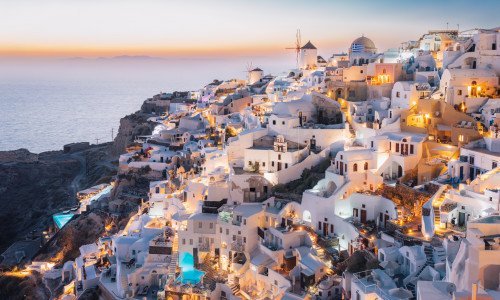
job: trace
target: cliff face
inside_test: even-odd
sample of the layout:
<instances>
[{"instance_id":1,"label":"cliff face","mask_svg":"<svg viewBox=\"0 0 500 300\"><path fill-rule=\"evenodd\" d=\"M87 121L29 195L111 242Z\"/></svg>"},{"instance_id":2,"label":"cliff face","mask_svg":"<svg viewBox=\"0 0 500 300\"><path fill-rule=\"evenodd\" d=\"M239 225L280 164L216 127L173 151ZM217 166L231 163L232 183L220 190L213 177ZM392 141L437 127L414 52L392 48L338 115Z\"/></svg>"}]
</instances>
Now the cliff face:
<instances>
[{"instance_id":1,"label":"cliff face","mask_svg":"<svg viewBox=\"0 0 500 300\"><path fill-rule=\"evenodd\" d=\"M120 120L120 125L118 133L110 149L110 154L115 157L117 157L122 154L126 152L126 148L133 143L136 136L145 135L151 135L155 126L155 123L147 121L147 117L152 116L140 111L133 114L128 115Z\"/></svg>"},{"instance_id":2,"label":"cliff face","mask_svg":"<svg viewBox=\"0 0 500 300\"><path fill-rule=\"evenodd\" d=\"M29 232L36 225L49 225L51 216L62 207L69 207L75 204L72 194L71 182L79 172L81 165L79 161L67 155L62 157L60 152L47 152L39 154L34 154L25 149L21 149L13 151L0 152L0 208L0 233L0 250L4 250L16 239Z\"/></svg>"}]
</instances>

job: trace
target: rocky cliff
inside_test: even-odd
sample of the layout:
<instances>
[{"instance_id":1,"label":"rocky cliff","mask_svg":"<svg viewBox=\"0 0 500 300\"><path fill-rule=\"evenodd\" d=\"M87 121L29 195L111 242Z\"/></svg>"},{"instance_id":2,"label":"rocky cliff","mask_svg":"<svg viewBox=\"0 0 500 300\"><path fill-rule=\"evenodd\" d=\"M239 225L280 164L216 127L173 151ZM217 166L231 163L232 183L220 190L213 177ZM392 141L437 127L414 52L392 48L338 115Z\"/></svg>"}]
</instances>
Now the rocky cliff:
<instances>
[{"instance_id":1,"label":"rocky cliff","mask_svg":"<svg viewBox=\"0 0 500 300\"><path fill-rule=\"evenodd\" d=\"M16 239L26 234L35 227L46 225L48 227L51 215L57 212L62 207L70 207L77 202L72 196L73 190L71 184L80 171L82 166L78 160L68 155L62 155L57 151L38 154L30 153L26 148L13 151L0 152L0 208L0 233L0 251L2 251Z\"/></svg>"},{"instance_id":2,"label":"rocky cliff","mask_svg":"<svg viewBox=\"0 0 500 300\"><path fill-rule=\"evenodd\" d=\"M116 157L126 152L126 148L133 143L136 136L145 135L150 135L153 131L156 123L147 121L148 117L151 117L152 115L146 113L141 110L133 114L126 116L120 120L120 124L118 133L110 149L110 154Z\"/></svg>"}]
</instances>

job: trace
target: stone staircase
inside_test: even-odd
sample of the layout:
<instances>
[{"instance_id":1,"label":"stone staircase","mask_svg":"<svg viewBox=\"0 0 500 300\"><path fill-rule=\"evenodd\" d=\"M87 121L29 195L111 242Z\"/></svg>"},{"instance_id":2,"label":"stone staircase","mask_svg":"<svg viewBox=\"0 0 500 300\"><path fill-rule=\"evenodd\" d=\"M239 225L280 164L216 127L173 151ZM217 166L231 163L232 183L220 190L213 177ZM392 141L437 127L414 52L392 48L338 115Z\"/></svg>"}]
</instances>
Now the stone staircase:
<instances>
[{"instance_id":1,"label":"stone staircase","mask_svg":"<svg viewBox=\"0 0 500 300\"><path fill-rule=\"evenodd\" d=\"M434 200L432 203L432 207L434 212L434 226L435 230L441 227L440 208L441 205L445 198L446 191L449 189L447 187L441 194L439 198Z\"/></svg>"},{"instance_id":2,"label":"stone staircase","mask_svg":"<svg viewBox=\"0 0 500 300\"><path fill-rule=\"evenodd\" d=\"M233 282L229 282L228 284L230 287L232 291L233 295L237 295L240 291L240 287L239 283Z\"/></svg>"},{"instance_id":3,"label":"stone staircase","mask_svg":"<svg viewBox=\"0 0 500 300\"><path fill-rule=\"evenodd\" d=\"M426 257L426 261L422 268L419 271L414 277L418 278L425 268L428 266L434 267L434 251L433 247L426 245L424 247L424 252ZM416 299L416 287L414 283L410 282L406 285L407 289L412 292L414 296L413 295L412 299Z\"/></svg>"},{"instance_id":4,"label":"stone staircase","mask_svg":"<svg viewBox=\"0 0 500 300\"><path fill-rule=\"evenodd\" d=\"M439 246L441 247L435 247L434 250L436 253L438 257L441 262L446 262L446 256L447 258L446 251L444 248L445 247Z\"/></svg>"},{"instance_id":5,"label":"stone staircase","mask_svg":"<svg viewBox=\"0 0 500 300\"><path fill-rule=\"evenodd\" d=\"M179 254L178 253L178 240L176 235L174 238L172 249L172 253L169 266L168 273L168 279L173 278L175 279L177 263L178 263Z\"/></svg>"}]
</instances>

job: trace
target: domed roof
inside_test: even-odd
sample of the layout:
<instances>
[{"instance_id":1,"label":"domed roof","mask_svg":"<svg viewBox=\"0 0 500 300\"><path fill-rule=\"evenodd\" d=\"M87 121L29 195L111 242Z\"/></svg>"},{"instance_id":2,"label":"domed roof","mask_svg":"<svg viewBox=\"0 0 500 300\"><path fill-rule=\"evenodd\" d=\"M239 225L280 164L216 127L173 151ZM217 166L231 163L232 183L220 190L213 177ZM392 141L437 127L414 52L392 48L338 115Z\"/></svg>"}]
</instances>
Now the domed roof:
<instances>
[{"instance_id":1,"label":"domed roof","mask_svg":"<svg viewBox=\"0 0 500 300\"><path fill-rule=\"evenodd\" d=\"M363 49L357 51L366 52L376 51L376 48L374 42L370 39L364 36L361 36L353 41L351 45L351 51L354 49L358 48L359 50L360 46L362 46L361 48Z\"/></svg>"}]
</instances>

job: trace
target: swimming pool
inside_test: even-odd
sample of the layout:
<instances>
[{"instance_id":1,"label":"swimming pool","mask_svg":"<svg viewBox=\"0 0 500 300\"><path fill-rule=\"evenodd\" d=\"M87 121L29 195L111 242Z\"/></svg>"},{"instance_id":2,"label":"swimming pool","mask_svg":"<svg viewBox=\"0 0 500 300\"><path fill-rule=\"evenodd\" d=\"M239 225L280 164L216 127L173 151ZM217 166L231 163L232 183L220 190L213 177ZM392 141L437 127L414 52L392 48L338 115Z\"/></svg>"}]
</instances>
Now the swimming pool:
<instances>
[{"instance_id":1,"label":"swimming pool","mask_svg":"<svg viewBox=\"0 0 500 300\"><path fill-rule=\"evenodd\" d=\"M88 199L88 203L90 203L94 201L99 199L102 195L104 195L108 193L112 190L114 186L112 185L110 185L108 186L99 192L95 195L91 197Z\"/></svg>"},{"instance_id":2,"label":"swimming pool","mask_svg":"<svg viewBox=\"0 0 500 300\"><path fill-rule=\"evenodd\" d=\"M73 214L62 214L60 215L54 215L53 218L55 222L58 227L58 229L60 229L69 222L69 220L75 215Z\"/></svg>"},{"instance_id":3,"label":"swimming pool","mask_svg":"<svg viewBox=\"0 0 500 300\"><path fill-rule=\"evenodd\" d=\"M186 252L182 252L179 257L179 266L181 269L181 276L177 280L183 283L187 283L196 284L201 280L205 273L201 271L194 269L194 260L192 255Z\"/></svg>"}]
</instances>

